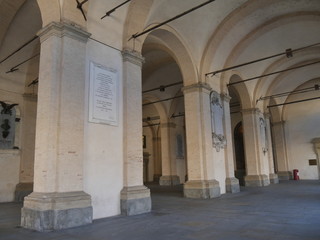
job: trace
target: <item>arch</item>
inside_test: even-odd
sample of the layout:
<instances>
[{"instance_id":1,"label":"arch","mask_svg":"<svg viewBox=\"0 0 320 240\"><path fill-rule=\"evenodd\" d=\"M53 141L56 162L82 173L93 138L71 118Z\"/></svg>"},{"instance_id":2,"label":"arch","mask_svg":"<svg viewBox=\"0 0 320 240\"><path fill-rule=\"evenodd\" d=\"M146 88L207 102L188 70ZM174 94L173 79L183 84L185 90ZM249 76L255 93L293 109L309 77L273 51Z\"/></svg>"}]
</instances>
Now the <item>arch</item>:
<instances>
[{"instance_id":1,"label":"arch","mask_svg":"<svg viewBox=\"0 0 320 240\"><path fill-rule=\"evenodd\" d=\"M202 81L199 79L196 67L190 53L181 39L175 31L169 27L165 26L161 28L152 31L149 35L157 39L157 43L172 56L178 65L180 69L183 79L184 85L190 85Z\"/></svg>"},{"instance_id":2,"label":"arch","mask_svg":"<svg viewBox=\"0 0 320 240\"><path fill-rule=\"evenodd\" d=\"M234 10L227 16L223 20L211 36L208 41L204 51L203 57L201 61L201 75L214 70L210 67L220 68L227 67L226 63L227 63L226 59L235 50L235 46L247 37L261 26L265 25L265 23L270 23L270 19L276 19L286 15L293 15L299 12L309 12L314 11L320 7L316 0L312 0L307 2L303 1L297 1L294 3L283 0L258 1L250 0ZM268 12L268 14L261 14L261 11ZM221 49L224 49L223 53Z\"/></svg>"},{"instance_id":3,"label":"arch","mask_svg":"<svg viewBox=\"0 0 320 240\"><path fill-rule=\"evenodd\" d=\"M128 41L131 37L132 35L137 33L138 32L142 32L140 31L146 28L145 24L154 0L140 0L138 1L131 1L127 15L127 17L125 23L125 27L123 33L123 48L126 49L132 49L141 52L142 46L146 37L148 37L146 35L142 36L139 38L134 40L134 39Z\"/></svg>"},{"instance_id":4,"label":"arch","mask_svg":"<svg viewBox=\"0 0 320 240\"><path fill-rule=\"evenodd\" d=\"M167 111L164 106L162 102L154 104L153 105L156 109L159 114L161 123L162 122L167 122L168 116ZM143 94L143 103L152 102L160 100L159 98L158 98L153 95L149 94L145 94L144 96Z\"/></svg>"},{"instance_id":5,"label":"arch","mask_svg":"<svg viewBox=\"0 0 320 240\"><path fill-rule=\"evenodd\" d=\"M25 2L27 0L18 0L14 1L10 0L2 0L1 3L0 14L1 18L0 31L0 47L1 49L2 42L10 25L16 14Z\"/></svg>"},{"instance_id":6,"label":"arch","mask_svg":"<svg viewBox=\"0 0 320 240\"><path fill-rule=\"evenodd\" d=\"M54 21L58 21L58 23L61 19L61 5L60 0L53 0L49 1L45 0L37 0L41 13L42 18L43 26L45 26Z\"/></svg>"},{"instance_id":7,"label":"arch","mask_svg":"<svg viewBox=\"0 0 320 240\"><path fill-rule=\"evenodd\" d=\"M245 84L244 83L241 83L231 86L235 89L239 99L241 103L242 109L252 108L250 107L252 107L250 98L248 90ZM232 83L237 82L242 80L240 76L235 74L230 77L230 83Z\"/></svg>"}]
</instances>

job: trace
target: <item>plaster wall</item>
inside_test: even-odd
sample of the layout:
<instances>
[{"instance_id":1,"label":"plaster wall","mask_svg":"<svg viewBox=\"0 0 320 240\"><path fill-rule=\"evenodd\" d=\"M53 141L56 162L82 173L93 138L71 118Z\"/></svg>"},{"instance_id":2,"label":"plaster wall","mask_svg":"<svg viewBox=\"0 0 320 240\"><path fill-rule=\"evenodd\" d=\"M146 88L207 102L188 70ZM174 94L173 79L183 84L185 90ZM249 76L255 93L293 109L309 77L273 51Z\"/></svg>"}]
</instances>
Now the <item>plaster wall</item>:
<instances>
[{"instance_id":1,"label":"plaster wall","mask_svg":"<svg viewBox=\"0 0 320 240\"><path fill-rule=\"evenodd\" d=\"M0 177L0 202L12 202L14 199L14 193L16 185L19 183L19 177L20 155L20 151L15 149L8 149L6 150L0 150L0 170L1 168Z\"/></svg>"},{"instance_id":2,"label":"plaster wall","mask_svg":"<svg viewBox=\"0 0 320 240\"><path fill-rule=\"evenodd\" d=\"M86 77L85 95L86 100L85 113L85 122L84 163L84 191L91 195L93 210L93 218L96 219L120 214L120 192L123 186L123 117L122 107L123 103L122 96L122 90L123 86L122 81L122 57L121 52L93 41L89 40L87 44ZM118 91L118 125L114 126L103 124L89 123L89 107L90 73L89 66L91 61L116 70L117 71Z\"/></svg>"},{"instance_id":3,"label":"plaster wall","mask_svg":"<svg viewBox=\"0 0 320 240\"><path fill-rule=\"evenodd\" d=\"M320 134L319 124L320 120L320 104L319 100L309 101L285 106L285 129L287 148L287 152L289 160L289 171L295 169L299 170L300 179L319 179L318 166L309 166L309 159L317 159L313 144L311 142L313 138L318 138ZM300 99L305 99L319 96L319 92L317 91L307 93L294 95L290 96L287 101L294 101ZM301 86L300 88L312 87L315 83L319 83L319 81L309 81L308 83Z\"/></svg>"},{"instance_id":4,"label":"plaster wall","mask_svg":"<svg viewBox=\"0 0 320 240\"><path fill-rule=\"evenodd\" d=\"M154 169L154 163L156 156L156 154L154 150L154 140L153 140L155 136L153 136L152 132L149 127L144 127L143 130L143 134L146 138L146 148L143 149L143 152L146 153L150 154L148 158L149 159L148 164L148 175L146 178L144 175L144 180L148 182L152 182L153 181ZM147 123L144 123L144 125L147 125ZM155 127L157 127L156 125Z\"/></svg>"}]
</instances>

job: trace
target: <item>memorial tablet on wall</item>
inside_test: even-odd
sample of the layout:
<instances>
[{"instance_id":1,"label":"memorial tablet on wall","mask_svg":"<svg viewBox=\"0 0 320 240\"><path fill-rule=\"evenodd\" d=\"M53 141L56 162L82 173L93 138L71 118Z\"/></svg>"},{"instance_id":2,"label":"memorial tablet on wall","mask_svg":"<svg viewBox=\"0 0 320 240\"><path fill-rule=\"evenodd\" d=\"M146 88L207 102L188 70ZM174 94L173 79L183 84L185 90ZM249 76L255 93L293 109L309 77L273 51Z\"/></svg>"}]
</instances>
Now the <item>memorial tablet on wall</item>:
<instances>
[{"instance_id":1,"label":"memorial tablet on wall","mask_svg":"<svg viewBox=\"0 0 320 240\"><path fill-rule=\"evenodd\" d=\"M115 126L119 125L118 124L118 108L119 110L118 101L118 75L116 70L91 62L90 65L90 85L89 108L89 122L107 124Z\"/></svg>"}]
</instances>

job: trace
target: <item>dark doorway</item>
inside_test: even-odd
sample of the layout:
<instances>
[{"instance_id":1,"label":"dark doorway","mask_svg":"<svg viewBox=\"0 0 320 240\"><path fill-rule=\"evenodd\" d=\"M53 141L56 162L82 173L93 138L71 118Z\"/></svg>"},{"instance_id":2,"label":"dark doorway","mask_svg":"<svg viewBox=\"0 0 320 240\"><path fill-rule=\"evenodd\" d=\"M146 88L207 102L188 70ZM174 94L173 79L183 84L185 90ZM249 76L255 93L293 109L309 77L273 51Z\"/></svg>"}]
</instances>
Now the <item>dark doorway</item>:
<instances>
[{"instance_id":1,"label":"dark doorway","mask_svg":"<svg viewBox=\"0 0 320 240\"><path fill-rule=\"evenodd\" d=\"M242 122L239 122L236 126L234 132L235 149L236 163L235 177L239 179L239 182L241 186L244 186L245 184L244 178L246 175L246 167L244 150L243 131L243 129Z\"/></svg>"}]
</instances>

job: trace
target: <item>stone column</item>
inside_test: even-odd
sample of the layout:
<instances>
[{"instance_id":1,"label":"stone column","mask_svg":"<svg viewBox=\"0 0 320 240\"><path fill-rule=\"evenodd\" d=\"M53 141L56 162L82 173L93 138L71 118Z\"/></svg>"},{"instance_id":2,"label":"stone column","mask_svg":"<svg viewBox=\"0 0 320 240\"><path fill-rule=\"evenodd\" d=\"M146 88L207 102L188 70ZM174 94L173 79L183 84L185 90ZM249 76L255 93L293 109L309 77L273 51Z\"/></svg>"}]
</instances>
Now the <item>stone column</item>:
<instances>
[{"instance_id":1,"label":"stone column","mask_svg":"<svg viewBox=\"0 0 320 240\"><path fill-rule=\"evenodd\" d=\"M213 154L210 103L210 93L211 89L209 85L202 83L198 83L183 88L185 103L186 135L188 170L188 180L184 185L184 196L190 198L212 198L220 196L220 189L219 182L214 179Z\"/></svg>"},{"instance_id":2,"label":"stone column","mask_svg":"<svg viewBox=\"0 0 320 240\"><path fill-rule=\"evenodd\" d=\"M25 198L22 210L21 225L26 228L44 231L68 228L87 224L92 222L92 214L91 197L83 191L83 167L84 123L85 89L86 49L86 43L90 34L81 29L63 22L52 22L39 32L41 47L39 74L38 101L37 111L34 180L34 192Z\"/></svg>"},{"instance_id":3,"label":"stone column","mask_svg":"<svg viewBox=\"0 0 320 240\"><path fill-rule=\"evenodd\" d=\"M15 194L15 201L22 202L25 196L29 195L33 190L34 166L35 142L36 115L37 107L37 95L33 94L24 94L23 117L21 121L22 126L21 143L21 157L20 168L19 183L16 187Z\"/></svg>"},{"instance_id":4,"label":"stone column","mask_svg":"<svg viewBox=\"0 0 320 240\"><path fill-rule=\"evenodd\" d=\"M281 121L273 123L272 122L273 130L273 136L275 144L275 148L276 160L277 167L279 180L288 180L292 178L292 174L289 170L287 155L286 148L285 135L285 131L284 127L285 125L285 121Z\"/></svg>"},{"instance_id":5,"label":"stone column","mask_svg":"<svg viewBox=\"0 0 320 240\"><path fill-rule=\"evenodd\" d=\"M168 123L163 123L160 125L161 135L161 148L162 170L162 175L160 178L159 184L162 185L178 185L180 184L180 180L178 176L177 177L176 164L176 160L171 147L175 145L172 138L171 139L172 131L176 126L175 124L171 122L166 122Z\"/></svg>"},{"instance_id":6,"label":"stone column","mask_svg":"<svg viewBox=\"0 0 320 240\"><path fill-rule=\"evenodd\" d=\"M154 159L154 172L153 181L159 183L159 182L161 175L162 170L161 165L161 139L158 137L154 137L153 140L153 150L154 156L153 161Z\"/></svg>"},{"instance_id":7,"label":"stone column","mask_svg":"<svg viewBox=\"0 0 320 240\"><path fill-rule=\"evenodd\" d=\"M275 172L274 164L273 149L272 138L271 134L270 115L269 113L265 113L264 116L265 116L267 141L268 150L269 168L269 175L270 183L276 184L279 183L279 179L277 174Z\"/></svg>"},{"instance_id":8,"label":"stone column","mask_svg":"<svg viewBox=\"0 0 320 240\"><path fill-rule=\"evenodd\" d=\"M136 52L128 50L124 50L122 54L123 56L123 92L124 132L124 186L121 192L121 213L124 215L132 215L139 214L151 211L151 205L150 190L143 185L143 147L140 140L143 134L141 121L142 117L142 83L141 68L144 60L140 54Z\"/></svg>"},{"instance_id":9,"label":"stone column","mask_svg":"<svg viewBox=\"0 0 320 240\"><path fill-rule=\"evenodd\" d=\"M246 161L247 175L245 178L245 186L266 186L270 184L269 177L268 169L265 169L266 163L264 162L263 151L265 151L261 143L260 118L261 113L259 109L252 108L254 109L246 109L242 110L243 119L244 139Z\"/></svg>"},{"instance_id":10,"label":"stone column","mask_svg":"<svg viewBox=\"0 0 320 240\"><path fill-rule=\"evenodd\" d=\"M223 117L224 125L224 131L226 139L226 145L224 148L225 155L226 175L226 192L233 193L235 193L240 192L240 188L239 181L234 175L234 168L233 149L233 145L232 130L231 125L230 104L230 96L226 95L227 94L222 94L221 96L224 114L224 119Z\"/></svg>"}]
</instances>

